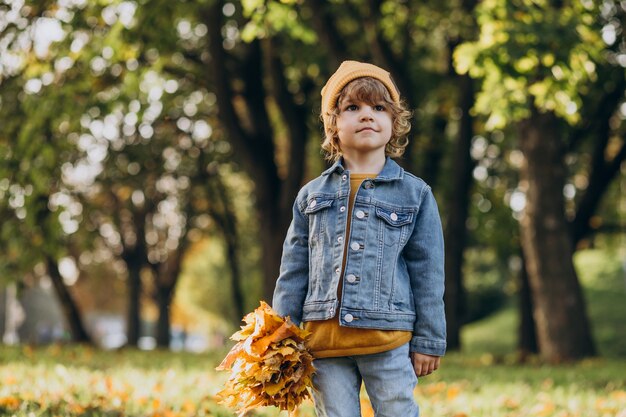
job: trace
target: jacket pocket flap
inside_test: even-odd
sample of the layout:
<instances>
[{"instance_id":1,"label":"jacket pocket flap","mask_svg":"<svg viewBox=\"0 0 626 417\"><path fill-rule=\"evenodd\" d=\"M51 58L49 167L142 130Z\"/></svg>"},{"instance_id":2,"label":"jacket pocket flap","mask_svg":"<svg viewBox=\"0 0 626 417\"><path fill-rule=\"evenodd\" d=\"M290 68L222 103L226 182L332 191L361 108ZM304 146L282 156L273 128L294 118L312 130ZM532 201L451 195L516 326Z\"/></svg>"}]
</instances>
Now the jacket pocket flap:
<instances>
[{"instance_id":1,"label":"jacket pocket flap","mask_svg":"<svg viewBox=\"0 0 626 417\"><path fill-rule=\"evenodd\" d=\"M413 211L396 211L380 207L376 207L376 215L387 223L391 226L397 227L405 225L411 223L413 219Z\"/></svg>"},{"instance_id":2,"label":"jacket pocket flap","mask_svg":"<svg viewBox=\"0 0 626 417\"><path fill-rule=\"evenodd\" d=\"M314 213L323 209L331 206L334 200L330 199L324 199L319 197L317 198L312 198L308 203L304 211L305 214L309 214Z\"/></svg>"}]
</instances>

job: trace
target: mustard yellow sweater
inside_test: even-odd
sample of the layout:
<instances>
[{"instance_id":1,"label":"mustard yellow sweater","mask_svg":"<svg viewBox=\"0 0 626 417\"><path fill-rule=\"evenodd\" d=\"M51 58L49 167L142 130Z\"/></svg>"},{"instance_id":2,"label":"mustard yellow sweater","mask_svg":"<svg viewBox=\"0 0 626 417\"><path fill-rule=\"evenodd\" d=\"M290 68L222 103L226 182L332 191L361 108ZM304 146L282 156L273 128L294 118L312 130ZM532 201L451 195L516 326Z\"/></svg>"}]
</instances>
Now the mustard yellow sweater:
<instances>
[{"instance_id":1,"label":"mustard yellow sweater","mask_svg":"<svg viewBox=\"0 0 626 417\"><path fill-rule=\"evenodd\" d=\"M412 336L411 332L405 331L369 329L352 328L339 325L339 320L337 316L327 320L304 322L305 329L312 332L307 344L307 346L315 358L347 356L378 353L390 350L409 342ZM346 237L344 245L344 254L341 275L343 277L346 259L345 252L349 242L351 217L356 193L363 181L367 178L375 178L377 174L351 174ZM341 300L342 277L338 286L338 299Z\"/></svg>"}]
</instances>

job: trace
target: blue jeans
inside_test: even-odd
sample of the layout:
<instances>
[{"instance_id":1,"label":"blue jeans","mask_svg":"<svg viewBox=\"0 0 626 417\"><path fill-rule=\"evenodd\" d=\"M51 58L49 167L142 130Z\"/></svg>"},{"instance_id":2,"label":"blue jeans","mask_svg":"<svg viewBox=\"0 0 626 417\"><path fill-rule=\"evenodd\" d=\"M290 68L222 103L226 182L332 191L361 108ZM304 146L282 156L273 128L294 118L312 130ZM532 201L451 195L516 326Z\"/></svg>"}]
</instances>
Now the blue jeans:
<instances>
[{"instance_id":1,"label":"blue jeans","mask_svg":"<svg viewBox=\"0 0 626 417\"><path fill-rule=\"evenodd\" d=\"M413 393L417 380L409 356L409 343L389 351L376 354L329 358L315 359L316 374L314 375L312 392L318 417L361 417L360 402L359 396L361 384L363 381L373 407L376 417L419 417L419 408L414 399Z\"/></svg>"}]
</instances>

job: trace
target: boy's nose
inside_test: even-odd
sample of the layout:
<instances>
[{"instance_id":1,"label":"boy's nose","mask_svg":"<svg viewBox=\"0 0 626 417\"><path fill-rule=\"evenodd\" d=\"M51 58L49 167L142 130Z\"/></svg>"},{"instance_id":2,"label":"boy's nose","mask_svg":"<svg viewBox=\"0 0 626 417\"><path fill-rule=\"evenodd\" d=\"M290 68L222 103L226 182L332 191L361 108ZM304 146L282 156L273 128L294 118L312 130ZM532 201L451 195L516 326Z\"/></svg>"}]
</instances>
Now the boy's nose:
<instances>
[{"instance_id":1,"label":"boy's nose","mask_svg":"<svg viewBox=\"0 0 626 417\"><path fill-rule=\"evenodd\" d=\"M372 110L371 109L366 107L367 108L363 108L361 115L361 120L373 120Z\"/></svg>"}]
</instances>

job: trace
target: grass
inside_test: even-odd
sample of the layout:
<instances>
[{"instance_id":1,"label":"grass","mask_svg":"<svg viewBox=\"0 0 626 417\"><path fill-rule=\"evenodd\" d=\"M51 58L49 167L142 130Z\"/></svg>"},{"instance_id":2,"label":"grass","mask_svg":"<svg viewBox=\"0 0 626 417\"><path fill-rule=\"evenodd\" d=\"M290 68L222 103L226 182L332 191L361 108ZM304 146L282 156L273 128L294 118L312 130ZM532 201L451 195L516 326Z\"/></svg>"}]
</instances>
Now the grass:
<instances>
[{"instance_id":1,"label":"grass","mask_svg":"<svg viewBox=\"0 0 626 417\"><path fill-rule=\"evenodd\" d=\"M451 353L444 358L441 370L421 380L415 392L424 417L626 417L626 332L624 326L626 310L623 270L615 267L616 258L604 253L587 251L575 260L584 286L595 337L601 357L584 360L574 365L547 365L534 357L525 365L516 364L514 355L516 323L515 307L510 306L483 320L466 327L462 334L464 353ZM104 352L81 346L53 346L43 348L17 347L0 347L0 416L33 417L77 416L136 417L183 417L200 416L229 417L236 414L216 404L214 397L227 376L213 370L226 351L200 355L157 351L147 352L132 350ZM249 415L275 417L280 414L274 409L264 409ZM314 417L311 404L305 404L298 414L303 417ZM366 400L363 410L364 417L373 415Z\"/></svg>"},{"instance_id":2,"label":"grass","mask_svg":"<svg viewBox=\"0 0 626 417\"><path fill-rule=\"evenodd\" d=\"M574 259L579 278L584 290L586 305L598 354L603 357L612 358L626 358L626 298L626 270L620 261L621 257L616 253L597 250L585 250L576 254ZM490 353L499 356L509 354L515 351L518 324L516 299L498 312L482 320L465 326L462 332L463 353L470 354Z\"/></svg>"},{"instance_id":3,"label":"grass","mask_svg":"<svg viewBox=\"0 0 626 417\"><path fill-rule=\"evenodd\" d=\"M47 416L149 416L177 417L208 416L227 417L235 414L216 405L213 397L224 381L225 375L216 373L213 368L222 355L196 355L179 353L126 351L120 352L99 352L88 348L52 346L40 349L20 348L3 348L0 352L0 415L30 417ZM572 416L591 417L626 416L626 361L618 359L590 359L573 366L550 366L537 362L521 366L511 362L494 362L495 355L485 353L478 355L447 355L439 372L420 380L416 393L424 416L476 417L533 416L558 417ZM275 409L263 409L254 416L279 416ZM309 403L302 408L300 415L306 417L314 416Z\"/></svg>"}]
</instances>

